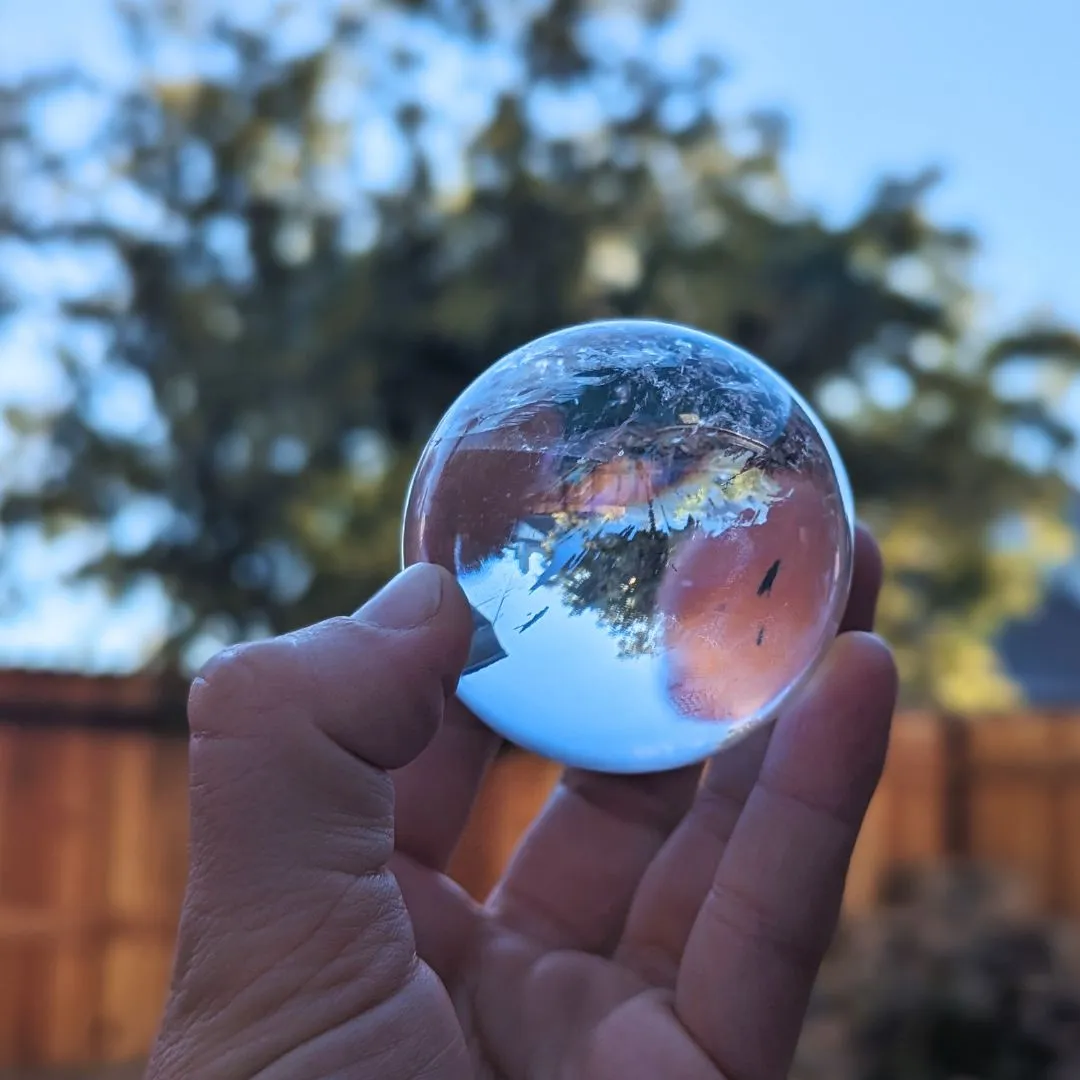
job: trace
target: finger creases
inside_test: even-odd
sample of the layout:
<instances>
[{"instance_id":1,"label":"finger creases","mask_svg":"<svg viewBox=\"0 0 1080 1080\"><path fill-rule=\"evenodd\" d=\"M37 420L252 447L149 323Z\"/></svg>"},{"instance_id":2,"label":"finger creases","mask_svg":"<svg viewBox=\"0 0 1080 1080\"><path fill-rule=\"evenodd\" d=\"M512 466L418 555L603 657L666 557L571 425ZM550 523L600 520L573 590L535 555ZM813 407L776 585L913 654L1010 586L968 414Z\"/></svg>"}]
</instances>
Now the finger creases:
<instances>
[{"instance_id":1,"label":"finger creases","mask_svg":"<svg viewBox=\"0 0 1080 1080\"><path fill-rule=\"evenodd\" d=\"M443 572L429 566L397 579L402 588L417 587L430 598L434 575L440 598L427 614L415 596L380 596L354 617L334 619L285 636L232 649L212 661L193 685L189 709L191 728L192 877L198 882L210 875L212 888L220 892L219 872L230 867L229 881L276 894L301 878L302 868L318 866L329 872L368 873L384 865L393 848L393 785L388 771L413 760L430 741L440 723L448 690L467 653L470 624L467 604ZM421 615L413 626L386 625L386 609ZM283 860L291 860L292 870L284 874Z\"/></svg>"},{"instance_id":2,"label":"finger creases","mask_svg":"<svg viewBox=\"0 0 1080 1080\"><path fill-rule=\"evenodd\" d=\"M416 758L435 733L468 648L471 625L467 603L445 571L423 566L401 576L354 617L334 619L282 637L230 649L210 663L193 685L190 701L191 853L170 1015L172 1025L183 1029L193 1014L220 1033L253 1032L262 1017L275 1016L264 1044L276 1046L289 1026L277 1010L302 986L309 999L321 995L355 1015L394 994L416 965L414 937L397 881L388 866L394 849L394 790L390 771Z\"/></svg>"},{"instance_id":3,"label":"finger creases","mask_svg":"<svg viewBox=\"0 0 1080 1080\"><path fill-rule=\"evenodd\" d=\"M724 851L756 783L773 731L772 724L761 727L735 745L725 748L710 762L702 785L689 812L642 876L627 922L625 935L616 954L619 960L655 984L673 988L693 924L709 890ZM840 631L870 631L882 575L881 557L871 534L860 526L855 533L853 582Z\"/></svg>"}]
</instances>

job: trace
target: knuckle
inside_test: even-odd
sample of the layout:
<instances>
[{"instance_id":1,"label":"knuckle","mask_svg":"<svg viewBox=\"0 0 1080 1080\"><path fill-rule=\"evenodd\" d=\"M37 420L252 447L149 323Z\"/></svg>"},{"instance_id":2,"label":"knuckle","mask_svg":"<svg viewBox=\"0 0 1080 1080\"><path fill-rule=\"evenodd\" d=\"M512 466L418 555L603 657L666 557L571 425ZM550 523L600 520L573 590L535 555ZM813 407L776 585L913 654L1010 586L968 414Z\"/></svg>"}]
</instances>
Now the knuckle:
<instances>
[{"instance_id":1,"label":"knuckle","mask_svg":"<svg viewBox=\"0 0 1080 1080\"><path fill-rule=\"evenodd\" d=\"M832 932L832 926L822 919L787 918L771 904L748 892L714 882L710 895L709 911L713 920L756 948L770 952L794 970L810 974L815 973Z\"/></svg>"},{"instance_id":2,"label":"knuckle","mask_svg":"<svg viewBox=\"0 0 1080 1080\"><path fill-rule=\"evenodd\" d=\"M295 647L285 637L235 645L222 650L205 665L193 681L189 694L188 709L192 727L207 730L218 728L221 720L245 709L280 706L287 700L286 689L298 673L298 660Z\"/></svg>"},{"instance_id":3,"label":"knuckle","mask_svg":"<svg viewBox=\"0 0 1080 1080\"><path fill-rule=\"evenodd\" d=\"M279 640L292 646L293 650L309 658L318 671L331 676L339 676L348 671L371 667L388 648L383 634L377 629L348 616L335 616L316 624L294 631Z\"/></svg>"},{"instance_id":4,"label":"knuckle","mask_svg":"<svg viewBox=\"0 0 1080 1080\"><path fill-rule=\"evenodd\" d=\"M199 736L220 737L247 736L267 730L266 717L299 707L316 717L320 726L335 734L354 729L359 717L372 718L373 714L392 714L398 724L403 719L425 720L440 713L447 694L437 660L412 644L348 616L339 616L279 637L228 647L208 662L194 680L188 698L189 728Z\"/></svg>"},{"instance_id":5,"label":"knuckle","mask_svg":"<svg viewBox=\"0 0 1080 1080\"><path fill-rule=\"evenodd\" d=\"M706 782L699 791L693 810L695 820L706 836L719 843L725 845L729 841L747 800L747 795L726 790L717 785L711 785Z\"/></svg>"},{"instance_id":6,"label":"knuckle","mask_svg":"<svg viewBox=\"0 0 1080 1080\"><path fill-rule=\"evenodd\" d=\"M357 619L347 615L338 615L329 618L313 629L328 634L343 634L356 636L360 641L371 637L372 628Z\"/></svg>"}]
</instances>

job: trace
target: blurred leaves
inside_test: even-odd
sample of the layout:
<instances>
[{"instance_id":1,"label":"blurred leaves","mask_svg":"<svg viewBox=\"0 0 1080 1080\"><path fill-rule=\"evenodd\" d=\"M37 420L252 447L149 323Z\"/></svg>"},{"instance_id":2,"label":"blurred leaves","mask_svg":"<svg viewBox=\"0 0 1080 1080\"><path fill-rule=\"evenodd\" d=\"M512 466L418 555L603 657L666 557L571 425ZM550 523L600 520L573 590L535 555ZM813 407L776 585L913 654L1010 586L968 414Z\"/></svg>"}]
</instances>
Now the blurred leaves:
<instances>
[{"instance_id":1,"label":"blurred leaves","mask_svg":"<svg viewBox=\"0 0 1080 1080\"><path fill-rule=\"evenodd\" d=\"M882 909L844 925L821 971L791 1078L797 1080L1060 1080L1075 1076L1080 1063L1080 948L1074 929L1041 916L1036 902L1013 879L976 866L951 866L936 870L898 870L885 886Z\"/></svg>"},{"instance_id":2,"label":"blurred leaves","mask_svg":"<svg viewBox=\"0 0 1080 1080\"><path fill-rule=\"evenodd\" d=\"M1022 327L998 342L975 341L967 266L975 238L931 221L923 210L935 173L886 179L848 223L836 227L801 209L784 181L785 118L722 116L722 64L709 54L667 63L661 44L679 34L679 5L551 0L537 4L374 1L267 6L261 18L205 20L192 5L143 3L125 8L133 76L117 89L66 75L0 90L0 300L10 295L8 324L44 301L21 295L18 280L29 249L41 258L56 319L48 347L69 391L7 417L7 438L47 444L49 465L2 482L0 512L8 527L90 523L112 531L108 554L84 568L120 590L152 573L171 597L176 616L166 660L212 629L218 639L279 630L355 607L396 568L398 514L412 461L440 414L469 380L510 349L550 329L593 317L645 314L693 324L737 341L779 369L822 409L848 463L862 511L882 535L891 573L882 605L883 628L899 649L908 695L976 709L1009 703L989 642L1000 623L1037 603L1046 568L1063 557L1061 469L1074 435L1060 404L1077 377L1080 337L1059 325ZM57 151L41 118L52 93L78 85L99 118ZM156 527L137 544L115 526L135 500L154 500ZM113 260L81 278L65 268L90 265L91 248ZM1042 373L1029 394L1014 391L1033 370Z\"/></svg>"}]
</instances>

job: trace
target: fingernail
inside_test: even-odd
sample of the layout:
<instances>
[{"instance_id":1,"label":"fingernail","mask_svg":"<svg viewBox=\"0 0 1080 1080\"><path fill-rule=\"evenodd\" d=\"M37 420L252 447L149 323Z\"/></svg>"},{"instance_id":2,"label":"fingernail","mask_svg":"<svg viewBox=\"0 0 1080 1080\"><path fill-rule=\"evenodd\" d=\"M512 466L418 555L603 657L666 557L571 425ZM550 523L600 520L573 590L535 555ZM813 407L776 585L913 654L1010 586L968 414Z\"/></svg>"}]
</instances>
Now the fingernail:
<instances>
[{"instance_id":1,"label":"fingernail","mask_svg":"<svg viewBox=\"0 0 1080 1080\"><path fill-rule=\"evenodd\" d=\"M364 621L389 629L404 630L418 627L431 619L439 609L442 599L442 573L432 564L415 564L397 576L355 614Z\"/></svg>"}]
</instances>

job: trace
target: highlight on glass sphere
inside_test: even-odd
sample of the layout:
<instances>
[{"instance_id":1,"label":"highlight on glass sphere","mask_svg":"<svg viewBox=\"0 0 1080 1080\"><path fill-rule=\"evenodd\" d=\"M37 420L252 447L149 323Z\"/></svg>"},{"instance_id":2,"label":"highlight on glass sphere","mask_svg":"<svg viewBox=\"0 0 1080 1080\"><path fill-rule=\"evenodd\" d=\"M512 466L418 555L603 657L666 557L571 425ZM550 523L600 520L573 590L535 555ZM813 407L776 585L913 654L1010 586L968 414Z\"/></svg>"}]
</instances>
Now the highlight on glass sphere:
<instances>
[{"instance_id":1,"label":"highlight on glass sphere","mask_svg":"<svg viewBox=\"0 0 1080 1080\"><path fill-rule=\"evenodd\" d=\"M720 339L687 327L640 319L583 324L549 334L506 355L472 383L443 417L422 454L407 497L402 561L440 563L455 574L473 609L475 637L457 695L482 721L514 744L565 764L614 773L659 772L702 760L769 720L813 671L837 631L850 587L853 552L853 503L843 465L825 428L793 388L760 360Z\"/></svg>"}]
</instances>

